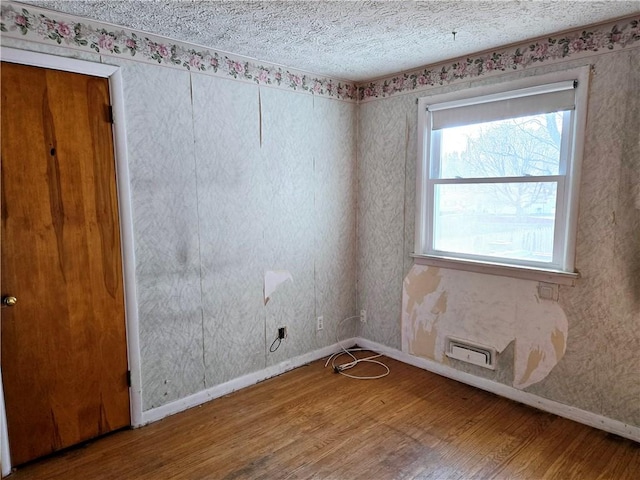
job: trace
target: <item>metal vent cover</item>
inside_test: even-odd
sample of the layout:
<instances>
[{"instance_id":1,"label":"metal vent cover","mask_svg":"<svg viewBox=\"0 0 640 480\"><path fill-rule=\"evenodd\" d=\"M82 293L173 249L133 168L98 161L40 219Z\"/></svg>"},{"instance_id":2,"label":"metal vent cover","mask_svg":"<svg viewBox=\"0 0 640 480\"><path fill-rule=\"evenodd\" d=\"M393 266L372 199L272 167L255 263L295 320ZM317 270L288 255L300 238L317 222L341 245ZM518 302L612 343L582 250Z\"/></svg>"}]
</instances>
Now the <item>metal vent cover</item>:
<instances>
[{"instance_id":1,"label":"metal vent cover","mask_svg":"<svg viewBox=\"0 0 640 480\"><path fill-rule=\"evenodd\" d=\"M447 357L476 365L493 370L495 370L496 358L496 352L495 348L489 347L464 340L451 337L446 337L445 354Z\"/></svg>"}]
</instances>

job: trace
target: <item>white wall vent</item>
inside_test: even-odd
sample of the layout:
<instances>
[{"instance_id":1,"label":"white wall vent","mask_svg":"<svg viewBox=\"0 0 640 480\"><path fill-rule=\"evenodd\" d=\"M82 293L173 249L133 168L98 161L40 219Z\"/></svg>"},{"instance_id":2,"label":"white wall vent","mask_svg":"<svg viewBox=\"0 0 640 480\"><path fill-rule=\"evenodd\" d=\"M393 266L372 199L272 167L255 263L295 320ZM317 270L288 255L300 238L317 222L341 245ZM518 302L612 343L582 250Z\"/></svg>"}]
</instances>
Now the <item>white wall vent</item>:
<instances>
[{"instance_id":1,"label":"white wall vent","mask_svg":"<svg viewBox=\"0 0 640 480\"><path fill-rule=\"evenodd\" d=\"M447 357L455 359L490 369L495 370L496 356L496 349L450 337L447 337L445 353Z\"/></svg>"}]
</instances>

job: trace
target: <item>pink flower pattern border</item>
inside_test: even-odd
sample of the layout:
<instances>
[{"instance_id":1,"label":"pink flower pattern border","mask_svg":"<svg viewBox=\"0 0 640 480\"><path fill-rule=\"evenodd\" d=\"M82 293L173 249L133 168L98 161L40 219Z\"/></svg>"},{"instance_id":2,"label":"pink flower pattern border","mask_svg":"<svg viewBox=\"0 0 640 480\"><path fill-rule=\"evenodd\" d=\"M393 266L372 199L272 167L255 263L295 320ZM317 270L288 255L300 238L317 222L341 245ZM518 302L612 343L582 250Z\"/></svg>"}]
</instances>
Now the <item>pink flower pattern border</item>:
<instances>
[{"instance_id":1,"label":"pink flower pattern border","mask_svg":"<svg viewBox=\"0 0 640 480\"><path fill-rule=\"evenodd\" d=\"M630 46L640 41L640 18L624 20L614 24L603 25L590 31L585 30L572 32L563 36L557 36L532 42L518 47L454 60L415 70L375 81L358 84L358 101L365 101L437 86L447 85L453 82L503 72L519 70L545 62L550 62L580 55L589 54Z\"/></svg>"},{"instance_id":2,"label":"pink flower pattern border","mask_svg":"<svg viewBox=\"0 0 640 480\"><path fill-rule=\"evenodd\" d=\"M59 45L77 49L90 50L100 54L125 58L125 57L195 71L211 73L219 76L230 77L263 85L271 85L337 99L355 101L357 96L357 88L354 83L336 80L324 77L317 77L301 72L267 64L258 64L244 58L230 56L206 49L200 50L183 43L157 41L126 30L110 31L103 27L86 23L51 18L43 13L36 13L38 9L30 10L23 8L15 9L10 5L3 5L0 10L0 31L15 37L26 36L35 36L39 41L47 43L54 42Z\"/></svg>"},{"instance_id":3,"label":"pink flower pattern border","mask_svg":"<svg viewBox=\"0 0 640 480\"><path fill-rule=\"evenodd\" d=\"M316 76L267 64L259 64L243 58L229 56L209 49L199 50L187 44L157 41L126 30L110 31L103 27L71 20L56 20L42 13L34 13L24 8L17 10L11 5L3 4L0 10L0 32L14 36L35 36L41 42L54 42L59 45L119 57L131 57L138 60L252 82L261 85L269 85L342 100L361 102L448 84L477 77L522 69L545 62L550 62L576 56L627 47L640 42L640 18L627 19L616 23L531 42L514 48L472 56L422 68L374 81L358 84Z\"/></svg>"}]
</instances>

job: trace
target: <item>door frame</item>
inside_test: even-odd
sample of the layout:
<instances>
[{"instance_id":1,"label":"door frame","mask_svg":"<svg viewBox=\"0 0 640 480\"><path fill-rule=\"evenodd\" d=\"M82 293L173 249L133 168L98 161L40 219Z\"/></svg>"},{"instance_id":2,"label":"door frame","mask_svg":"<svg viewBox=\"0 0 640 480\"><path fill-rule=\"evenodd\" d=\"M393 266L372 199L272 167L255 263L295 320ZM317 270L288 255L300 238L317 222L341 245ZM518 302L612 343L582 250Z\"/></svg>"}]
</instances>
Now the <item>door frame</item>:
<instances>
[{"instance_id":1,"label":"door frame","mask_svg":"<svg viewBox=\"0 0 640 480\"><path fill-rule=\"evenodd\" d=\"M138 310L135 277L135 260L130 182L128 163L127 136L124 105L123 82L121 68L116 66L5 47L0 47L1 61L94 76L108 79L110 95L114 118L113 133L116 179L122 260L122 273L124 292L125 319L128 367L131 373L131 384L129 391L131 426L135 427L143 425L142 410L142 389ZM0 462L2 466L2 477L11 473L10 453L0 365Z\"/></svg>"}]
</instances>

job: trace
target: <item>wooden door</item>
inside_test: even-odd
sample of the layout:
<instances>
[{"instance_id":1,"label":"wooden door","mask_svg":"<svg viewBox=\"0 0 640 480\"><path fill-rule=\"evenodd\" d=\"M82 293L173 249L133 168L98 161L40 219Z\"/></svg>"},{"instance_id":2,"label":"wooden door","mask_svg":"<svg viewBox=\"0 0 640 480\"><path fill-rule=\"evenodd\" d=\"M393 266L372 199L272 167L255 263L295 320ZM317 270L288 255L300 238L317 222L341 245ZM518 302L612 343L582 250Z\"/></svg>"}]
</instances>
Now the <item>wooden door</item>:
<instances>
[{"instance_id":1,"label":"wooden door","mask_svg":"<svg viewBox=\"0 0 640 480\"><path fill-rule=\"evenodd\" d=\"M124 309L120 242L108 84L107 79L6 63L2 63L1 73L2 111L1 141L2 297L15 296L15 305L1 308L1 362L12 464L16 465L108 432L130 425Z\"/></svg>"}]
</instances>

